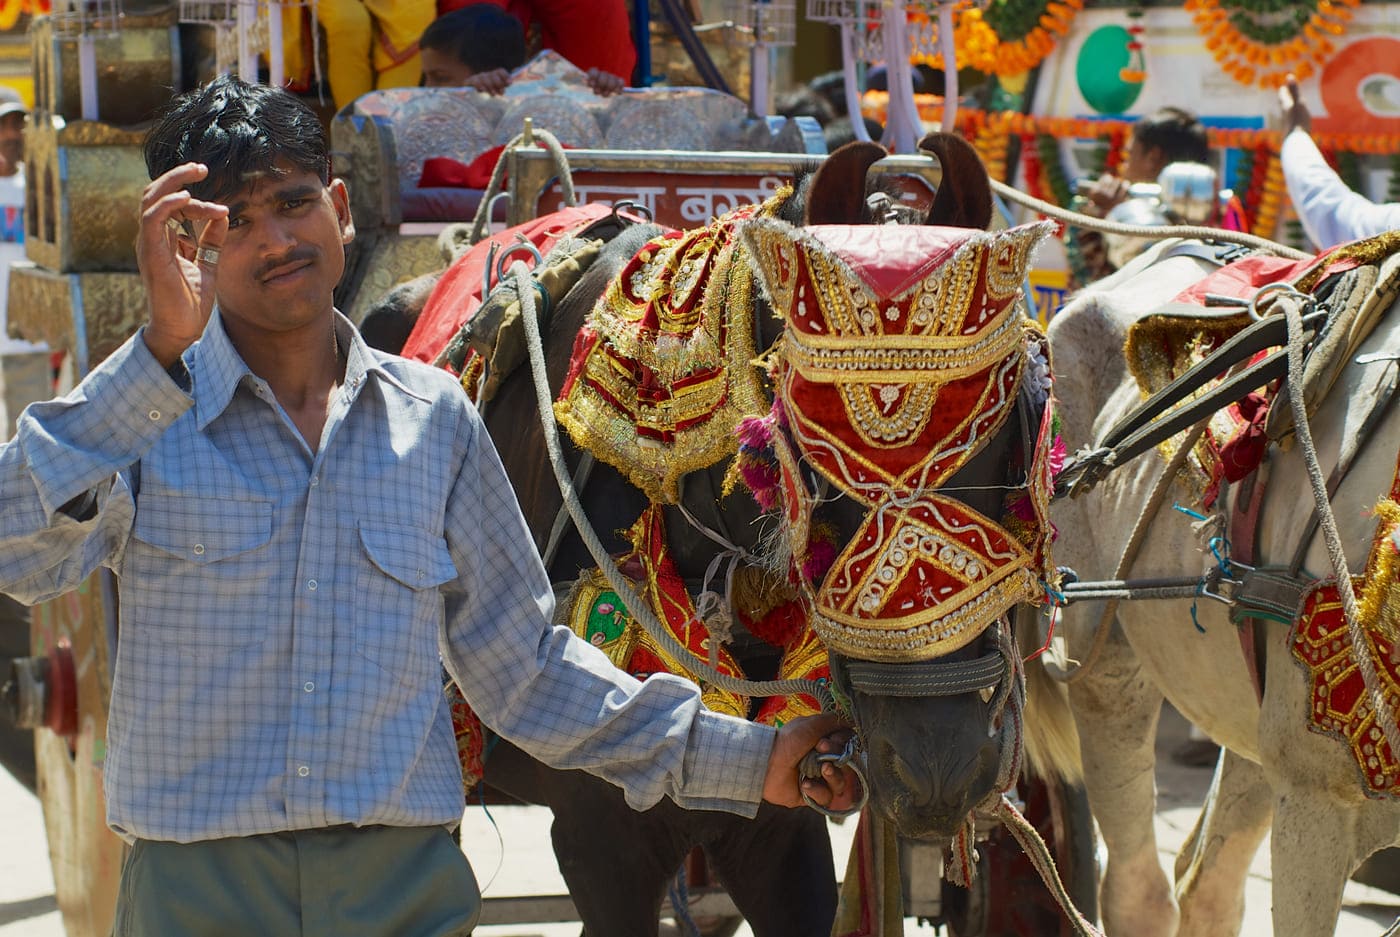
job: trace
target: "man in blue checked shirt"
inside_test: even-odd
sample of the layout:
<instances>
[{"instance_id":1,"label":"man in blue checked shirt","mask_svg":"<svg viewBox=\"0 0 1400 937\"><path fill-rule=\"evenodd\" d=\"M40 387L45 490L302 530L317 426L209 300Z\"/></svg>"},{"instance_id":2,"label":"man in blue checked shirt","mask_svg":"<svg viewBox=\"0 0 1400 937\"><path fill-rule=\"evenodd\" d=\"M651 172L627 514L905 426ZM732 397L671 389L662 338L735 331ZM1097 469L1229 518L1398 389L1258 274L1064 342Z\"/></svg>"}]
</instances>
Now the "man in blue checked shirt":
<instances>
[{"instance_id":1,"label":"man in blue checked shirt","mask_svg":"<svg viewBox=\"0 0 1400 937\"><path fill-rule=\"evenodd\" d=\"M761 799L792 807L801 803L795 765L808 750L835 751L844 730L825 716L770 729L708 712L691 683L661 675L639 684L566 629L551 628L552 593L490 439L450 374L371 350L331 302L353 231L344 182L329 179L326 139L314 112L279 90L223 77L177 100L149 134L144 151L153 181L143 195L137 248L150 322L65 397L29 407L0 456L0 589L30 603L58 596L104 565L120 576L121 611L105 765L108 823L128 842L115 935L370 935L423 937L470 932L480 906L475 880L447 831L461 820L463 800L455 743L439 680L441 660L488 725L546 762L595 772L622 786L638 809L669 796L684 806L754 814ZM845 809L859 792L852 774L827 767L823 780L802 785L814 801Z\"/></svg>"}]
</instances>

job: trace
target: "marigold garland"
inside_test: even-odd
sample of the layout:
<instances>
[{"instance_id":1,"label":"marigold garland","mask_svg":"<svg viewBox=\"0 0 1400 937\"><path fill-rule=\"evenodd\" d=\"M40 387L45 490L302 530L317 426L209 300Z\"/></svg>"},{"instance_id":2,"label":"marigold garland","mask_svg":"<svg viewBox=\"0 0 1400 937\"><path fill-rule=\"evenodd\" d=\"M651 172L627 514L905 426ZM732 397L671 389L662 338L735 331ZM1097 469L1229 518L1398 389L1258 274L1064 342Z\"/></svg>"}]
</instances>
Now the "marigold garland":
<instances>
[{"instance_id":1,"label":"marigold garland","mask_svg":"<svg viewBox=\"0 0 1400 937\"><path fill-rule=\"evenodd\" d=\"M968 68L1000 76L1019 75L1039 65L1056 46L1056 38L1066 35L1075 16L1083 7L1084 0L994 0L985 12L971 2L961 3L955 10L954 38L956 63L959 69ZM912 60L938 69L943 68L942 54L915 55ZM911 11L909 15L912 22L929 23L929 13Z\"/></svg>"},{"instance_id":2,"label":"marigold garland","mask_svg":"<svg viewBox=\"0 0 1400 937\"><path fill-rule=\"evenodd\" d=\"M1266 18L1280 11L1278 3L1263 3L1259 0L1186 0L1185 9L1191 13L1206 46L1224 72L1241 84L1275 89L1282 86L1290 73L1304 81L1333 56L1335 49L1332 39L1343 34L1361 0L1307 0L1302 4L1288 4L1297 8L1291 21L1271 22ZM1263 14L1266 21L1254 20L1253 14ZM1309 6L1313 9L1303 17Z\"/></svg>"},{"instance_id":3,"label":"marigold garland","mask_svg":"<svg viewBox=\"0 0 1400 937\"><path fill-rule=\"evenodd\" d=\"M1273 237L1285 199L1285 186L1282 170L1282 164L1276 151L1267 151L1261 160L1265 165L1264 178L1260 197L1250 231L1255 235L1268 238Z\"/></svg>"}]
</instances>

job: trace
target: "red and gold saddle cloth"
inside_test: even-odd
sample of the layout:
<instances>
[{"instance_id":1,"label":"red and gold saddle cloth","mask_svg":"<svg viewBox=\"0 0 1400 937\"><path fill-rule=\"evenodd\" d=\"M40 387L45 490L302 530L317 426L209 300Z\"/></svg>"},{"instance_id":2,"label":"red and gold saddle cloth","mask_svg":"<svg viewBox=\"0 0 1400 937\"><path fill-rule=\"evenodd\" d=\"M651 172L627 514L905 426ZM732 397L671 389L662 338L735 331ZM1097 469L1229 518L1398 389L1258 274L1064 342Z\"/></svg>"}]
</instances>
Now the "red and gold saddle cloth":
<instances>
[{"instance_id":1,"label":"red and gold saddle cloth","mask_svg":"<svg viewBox=\"0 0 1400 937\"><path fill-rule=\"evenodd\" d=\"M717 670L729 676L744 676L728 651L718 646L711 657L712 634L700 618L667 548L661 507L653 503L627 533L634 551L619 562L619 567L654 614L688 652L700 660L713 661ZM630 614L604 575L595 568L579 579L566 603L567 623L574 632L605 652L614 665L641 679L656 673L672 673L700 683L691 669L660 646ZM711 710L742 718L747 716L748 699L709 685L702 694L703 703Z\"/></svg>"},{"instance_id":2,"label":"red and gold saddle cloth","mask_svg":"<svg viewBox=\"0 0 1400 937\"><path fill-rule=\"evenodd\" d=\"M1293 655L1307 672L1311 685L1310 730L1339 738L1347 744L1363 776L1366 794L1374 798L1400 798L1400 764L1376 719L1376 712L1358 665L1335 581L1323 581L1306 592L1290 639ZM1379 687L1393 716L1400 708L1400 552L1400 463L1389 495L1376 506L1377 525L1364 575L1352 578L1365 646L1378 677Z\"/></svg>"},{"instance_id":3,"label":"red and gold saddle cloth","mask_svg":"<svg viewBox=\"0 0 1400 937\"><path fill-rule=\"evenodd\" d=\"M572 631L606 653L614 665L643 680L654 673L673 673L703 685L702 701L711 710L743 718L748 716L749 699L700 681L687 661L674 658L635 620L603 573L593 568L578 580L565 603L566 621ZM728 650L718 646L707 624L699 618L695 605L669 555L660 505L651 505L629 532L634 551L618 563L643 601L693 657L713 663L720 672L730 676L746 677ZM780 636L752 619L762 610L773 614L778 604L771 595L754 595L735 601L733 611L755 634L785 649L776 679L829 679L826 652L809 627ZM820 704L810 695L797 694L766 699L754 720L778 726L798 716L820 712ZM765 580L757 574L755 584Z\"/></svg>"},{"instance_id":4,"label":"red and gold saddle cloth","mask_svg":"<svg viewBox=\"0 0 1400 937\"><path fill-rule=\"evenodd\" d=\"M1030 346L1039 347L1039 335L1020 310L1021 285L1032 250L1052 227L1044 222L995 233L956 228L820 226L797 229L776 220L758 218L742 229L772 304L788 320L777 367L777 393L794 450L775 437L787 533L796 566L801 567L809 541L810 497L796 465L802 460L868 509L862 528L845 546L809 599L817 633L828 648L867 660L908 661L933 658L966 645L1011 605L1039 597L1047 563L1050 434L1042 433L1030 466L1034 521L1028 544L990 519L936 491L1000 429L1015 404Z\"/></svg>"},{"instance_id":5,"label":"red and gold saddle cloth","mask_svg":"<svg viewBox=\"0 0 1400 937\"><path fill-rule=\"evenodd\" d=\"M771 216L792 193L787 187L760 205L744 205L698 230L663 234L644 245L600 297L577 338L568 375L555 406L556 415L576 443L612 465L653 500L675 503L679 476L711 465L736 452L735 426L744 415L767 409L762 373L754 367L753 273L733 234L746 219Z\"/></svg>"}]
</instances>

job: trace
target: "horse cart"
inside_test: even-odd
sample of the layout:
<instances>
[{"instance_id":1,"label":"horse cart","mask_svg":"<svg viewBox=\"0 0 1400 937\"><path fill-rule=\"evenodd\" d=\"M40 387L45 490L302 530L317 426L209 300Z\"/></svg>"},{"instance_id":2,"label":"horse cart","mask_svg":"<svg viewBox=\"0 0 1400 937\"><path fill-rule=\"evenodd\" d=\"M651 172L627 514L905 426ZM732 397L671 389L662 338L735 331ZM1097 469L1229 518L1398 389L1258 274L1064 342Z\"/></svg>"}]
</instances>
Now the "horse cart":
<instances>
[{"instance_id":1,"label":"horse cart","mask_svg":"<svg viewBox=\"0 0 1400 937\"><path fill-rule=\"evenodd\" d=\"M752 122L734 99L676 91L654 101L640 95L582 107L558 91L557 75L544 74L539 98L486 102L499 127L512 124L509 135L478 138L508 145L509 191L508 224L531 220L574 192L633 204L603 215L629 214L688 228L772 199L794 173L827 161L809 150L810 133L799 122ZM69 596L34 610L31 656L14 664L13 702L35 734L40 796L44 803L60 909L73 936L107 932L123 847L105 828L101 779L106 703L119 597L113 579L104 573ZM66 130L43 131L34 138L33 267L17 272L12 290L28 300L17 327L68 351L81 375L127 335L139 317L139 297L129 256L96 257L66 207L80 190L111 209L113 243L131 243L121 202L139 177L134 132L76 119ZM422 163L406 168L428 139L448 139L470 124L470 93L410 89L377 93L339 114L332 132L337 171L349 179L359 234L337 303L354 319L362 319L376 297L413 276L442 267L435 233L443 224L405 210L406 195L421 196ZM963 887L943 886L944 845L874 833L865 840L875 875L866 882L868 900L892 883L902 883L902 903L889 912L945 925L957 935L1057 933L1070 927L1035 879L1047 865L1024 860L1013 838L964 824L965 810L953 825L962 839ZM1041 783L1018 771L1003 779L1007 805L1021 805L1046 841L1076 904L1092 917L1097 875L1091 822L1073 785ZM942 180L939 164L924 155L885 160L875 172L904 179L892 189L890 210L935 202ZM576 919L578 895L485 900L483 924ZM996 660L999 670L990 684L976 684L967 701L984 720L989 706L1001 713L1012 693L1012 673L1019 673L1019 656L1007 645L972 661ZM556 136L570 146L567 177L552 154L514 138L529 116L537 131L548 128L549 115L570 121ZM738 925L736 906L710 885L691 889L713 933ZM1020 311L1011 312L1020 282L1003 274L997 286L1009 328L1018 328ZM53 35L37 41L60 75L74 44ZM40 106L54 113L63 106L54 81ZM607 134L614 131L648 149L621 151ZM693 141L694 151L656 150L657 142ZM599 138L575 137L582 112ZM970 728L985 747L988 733L985 720ZM74 173L97 173L101 165L105 187ZM991 775L1013 763L992 755ZM121 185L110 185L115 153ZM481 217L490 219L495 206L486 198ZM689 879L704 881L692 858ZM462 161L465 153L427 154ZM854 201L864 206L863 186Z\"/></svg>"}]
</instances>

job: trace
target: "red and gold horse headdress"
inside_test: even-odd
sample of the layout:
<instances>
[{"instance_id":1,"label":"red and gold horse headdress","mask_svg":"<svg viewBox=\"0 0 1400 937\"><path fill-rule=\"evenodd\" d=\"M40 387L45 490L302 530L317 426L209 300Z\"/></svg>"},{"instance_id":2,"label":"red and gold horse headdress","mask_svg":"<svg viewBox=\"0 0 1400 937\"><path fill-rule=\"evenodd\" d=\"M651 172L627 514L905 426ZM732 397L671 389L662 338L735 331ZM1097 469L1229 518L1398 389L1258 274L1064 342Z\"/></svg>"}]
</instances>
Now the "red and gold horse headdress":
<instances>
[{"instance_id":1,"label":"red and gold horse headdress","mask_svg":"<svg viewBox=\"0 0 1400 937\"><path fill-rule=\"evenodd\" d=\"M886 226L815 226L799 230L772 219L754 219L741 228L772 304L787 320L775 382L794 448L777 445L790 546L799 565L805 551L811 499L796 467L799 458L867 508L863 523L810 596L814 625L827 647L865 660L910 661L940 656L965 645L1011 605L1040 596L1047 558L1048 434L1044 432L1029 463L1031 498L1037 521L1030 542L937 490L1000 429L1017 400L1032 327L1017 302L1031 251L1053 226L1043 222L994 233L958 228Z\"/></svg>"}]
</instances>

